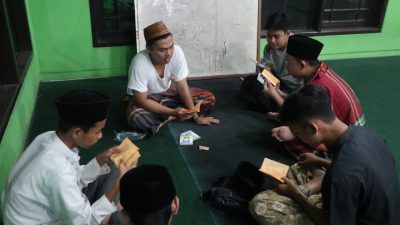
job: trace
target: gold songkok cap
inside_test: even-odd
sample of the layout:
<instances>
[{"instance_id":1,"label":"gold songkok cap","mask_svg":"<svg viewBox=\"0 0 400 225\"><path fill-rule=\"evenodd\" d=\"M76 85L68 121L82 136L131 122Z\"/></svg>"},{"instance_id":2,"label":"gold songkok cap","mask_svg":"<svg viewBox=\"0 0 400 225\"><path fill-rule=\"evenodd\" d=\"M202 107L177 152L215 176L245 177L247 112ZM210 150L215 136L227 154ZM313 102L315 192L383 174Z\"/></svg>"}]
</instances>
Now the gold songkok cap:
<instances>
[{"instance_id":1,"label":"gold songkok cap","mask_svg":"<svg viewBox=\"0 0 400 225\"><path fill-rule=\"evenodd\" d=\"M158 21L144 28L144 35L146 42L147 42L158 37L171 33L170 31L164 23L163 21Z\"/></svg>"}]
</instances>

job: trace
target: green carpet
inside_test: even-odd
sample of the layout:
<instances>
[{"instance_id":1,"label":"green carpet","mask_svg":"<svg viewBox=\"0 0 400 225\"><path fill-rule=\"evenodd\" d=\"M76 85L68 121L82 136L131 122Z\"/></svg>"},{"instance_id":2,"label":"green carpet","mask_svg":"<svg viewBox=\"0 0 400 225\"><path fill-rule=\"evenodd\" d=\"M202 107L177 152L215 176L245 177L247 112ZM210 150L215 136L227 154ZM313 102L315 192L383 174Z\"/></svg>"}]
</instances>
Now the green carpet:
<instances>
[{"instance_id":1,"label":"green carpet","mask_svg":"<svg viewBox=\"0 0 400 225\"><path fill-rule=\"evenodd\" d=\"M251 162L256 165L261 165L265 156L287 164L291 164L295 161L286 154L278 143L272 139L270 131L274 124L267 120L265 114L249 110L239 98L238 94L241 82L241 78L228 78L226 79L219 79L196 81L191 81L190 86L206 88L214 93L216 97L216 107L210 115L220 119L221 123L217 125L205 126L198 126L192 121L187 121L183 122L177 121L171 122L169 126L178 145L180 133L188 130L192 130L203 138L195 141L193 146L181 146L180 149L188 164L201 190L209 184L216 180L219 176L233 175L235 169L238 163L243 160ZM256 224L249 218L244 218L233 215L227 215L220 211L213 210L213 214L216 220L217 224ZM197 149L199 145L207 146L211 147L209 151L201 151ZM273 181L267 178L266 186L273 187Z\"/></svg>"},{"instance_id":2,"label":"green carpet","mask_svg":"<svg viewBox=\"0 0 400 225\"><path fill-rule=\"evenodd\" d=\"M53 102L55 97L73 89L88 89L100 91L112 97L112 104L107 124L103 132L103 138L94 146L90 149L82 149L80 152L82 163L86 163L98 153L118 143L112 140L115 135L113 131L126 130L124 112L124 107L120 102L120 98L124 93L124 87L126 82L124 78L119 77L117 78L96 79L56 82L49 82L41 83L33 119L27 143L30 143L33 138L39 134L48 130L54 130L57 126L57 114ZM173 219L173 225L186 225L190 220L190 224L201 225L209 225L214 223L208 207L199 197L200 193L190 172L175 143L174 139L167 128L162 130L155 136L146 138L142 140L135 142L141 150L142 157L140 159L140 163L154 163L164 165L170 170L177 188L177 192L180 198L180 210L178 215Z\"/></svg>"},{"instance_id":3,"label":"green carpet","mask_svg":"<svg viewBox=\"0 0 400 225\"><path fill-rule=\"evenodd\" d=\"M180 212L172 224L212 224L225 225L254 224L249 218L240 218L234 215L227 215L213 208L199 199L200 190L220 176L231 175L239 161L246 160L258 165L262 162L263 157L270 157L282 162L290 164L294 161L284 152L280 150L282 146L270 138L270 129L275 125L266 119L264 114L251 111L237 99L240 85L240 78L227 78L210 80L190 81L190 85L209 89L215 93L217 100L216 107L211 115L221 120L221 124L210 126L197 126L191 121L182 122L176 121L170 123L166 126L155 136L146 138L136 143L141 149L141 163L159 163L167 166L173 175L181 202ZM398 171L400 171L400 140L398 131L400 110L398 106L400 94L398 90L399 78L397 74L400 69L400 56L390 57L329 61L329 66L350 84L359 98L367 119L367 126L376 131L385 138L396 157ZM41 83L37 99L36 107L29 134L28 143L37 135L48 130L54 130L57 126L57 116L53 102L55 97L73 89L91 89L100 91L112 97L112 107L102 140L91 149L81 151L81 158L82 164L86 162L100 151L117 143L113 141L114 131L126 130L124 108L119 98L125 94L126 82L126 77L114 77L94 79ZM180 132L192 130L201 136L200 140L195 141L193 146L182 147L178 146ZM210 146L210 151L197 151L199 145ZM272 184L267 182L267 186Z\"/></svg>"},{"instance_id":4,"label":"green carpet","mask_svg":"<svg viewBox=\"0 0 400 225\"><path fill-rule=\"evenodd\" d=\"M386 139L389 146L396 158L397 165L398 177L400 180L400 131L399 133L400 122L399 118L400 112L400 78L399 74L400 68L400 56L386 57L346 60L336 60L328 62L331 68L343 78L347 81L349 85L353 88L360 101L366 117L366 125L373 130Z\"/></svg>"}]
</instances>

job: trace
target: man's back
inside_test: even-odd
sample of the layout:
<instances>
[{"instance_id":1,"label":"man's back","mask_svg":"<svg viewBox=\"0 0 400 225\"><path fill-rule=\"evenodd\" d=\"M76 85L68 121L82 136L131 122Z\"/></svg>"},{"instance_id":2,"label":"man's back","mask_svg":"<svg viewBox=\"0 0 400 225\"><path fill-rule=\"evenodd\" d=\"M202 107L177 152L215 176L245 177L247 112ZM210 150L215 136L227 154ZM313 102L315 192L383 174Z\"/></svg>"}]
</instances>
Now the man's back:
<instances>
[{"instance_id":1,"label":"man's back","mask_svg":"<svg viewBox=\"0 0 400 225\"><path fill-rule=\"evenodd\" d=\"M337 116L340 120L348 125L356 125L361 126L365 125L365 120L361 106L359 101L354 92L348 84L334 72L328 68L328 65L322 62L315 75L310 82L316 84L321 85L328 93L330 97L332 103L333 109Z\"/></svg>"},{"instance_id":2,"label":"man's back","mask_svg":"<svg viewBox=\"0 0 400 225\"><path fill-rule=\"evenodd\" d=\"M46 132L46 133L39 135L29 146L15 165L10 173L6 190L4 202L4 219L5 224L25 224L34 222L39 223L56 223L49 217L45 218L48 214L49 206L48 197L46 191L47 180L51 175L47 172L51 172L45 164L49 165L55 162L44 160L49 152L49 145L55 137L55 132Z\"/></svg>"},{"instance_id":3,"label":"man's back","mask_svg":"<svg viewBox=\"0 0 400 225\"><path fill-rule=\"evenodd\" d=\"M77 173L79 169L79 158L77 149L69 149L59 138L54 131L49 131L38 136L27 148L12 170L9 177L4 200L4 219L5 225L14 224L88 224L92 216L92 210L87 198L83 197L81 192L83 176L79 177ZM92 174L96 174L93 169Z\"/></svg>"},{"instance_id":4,"label":"man's back","mask_svg":"<svg viewBox=\"0 0 400 225\"><path fill-rule=\"evenodd\" d=\"M350 127L332 149L334 154L332 166L327 172L323 182L322 191L324 206L330 213L330 224L387 224L385 225L398 224L400 221L400 192L397 180L395 161L384 140L366 128L360 127Z\"/></svg>"}]
</instances>

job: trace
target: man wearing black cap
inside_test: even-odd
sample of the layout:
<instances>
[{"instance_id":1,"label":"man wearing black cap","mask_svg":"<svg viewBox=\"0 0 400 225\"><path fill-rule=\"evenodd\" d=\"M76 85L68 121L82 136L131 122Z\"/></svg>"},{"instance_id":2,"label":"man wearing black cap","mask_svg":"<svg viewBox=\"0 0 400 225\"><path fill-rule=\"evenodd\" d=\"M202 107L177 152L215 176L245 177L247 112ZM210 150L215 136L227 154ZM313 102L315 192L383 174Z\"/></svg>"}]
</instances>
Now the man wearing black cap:
<instances>
[{"instance_id":1,"label":"man wearing black cap","mask_svg":"<svg viewBox=\"0 0 400 225\"><path fill-rule=\"evenodd\" d=\"M168 121L172 119L186 120L192 118L198 125L207 125L219 123L219 120L212 117L206 117L200 116L195 112L189 110L194 108L194 104L202 100L200 111L201 113L210 111L213 107L215 103L215 96L209 91L197 88L189 88L186 79L189 73L188 68L184 54L181 48L174 44L173 35L162 20L150 25L144 29L144 34L146 42L146 49L138 53L132 60L129 70L129 76L127 88L127 95L131 96L129 102L127 109L127 119L129 126L135 130L151 134L157 133L161 127ZM178 107L182 104L184 108Z\"/></svg>"},{"instance_id":2,"label":"man wearing black cap","mask_svg":"<svg viewBox=\"0 0 400 225\"><path fill-rule=\"evenodd\" d=\"M348 125L364 126L365 122L364 115L360 104L354 92L348 84L335 73L329 69L327 64L318 60L318 57L323 47L322 43L314 39L300 35L291 35L289 39L287 50L287 68L290 74L296 77L305 79L305 84L315 84L320 86L327 92L332 104L332 108L339 120ZM299 159L300 166L299 170L307 170L308 172L296 176L303 177L313 177L301 187L304 193L311 195L319 193L320 189L320 184L325 174L324 170L316 169L309 171L310 166L314 166L326 168L330 166L330 162L329 157L325 143L321 143L317 146L310 146L309 144L297 139L288 126L282 126L271 129L272 136L283 143L286 150L292 155ZM267 83L265 88L271 88L271 94L275 89ZM276 99L283 104L285 99ZM319 157L311 153L316 153L325 157ZM270 97L276 97L279 95L273 95Z\"/></svg>"},{"instance_id":3,"label":"man wearing black cap","mask_svg":"<svg viewBox=\"0 0 400 225\"><path fill-rule=\"evenodd\" d=\"M131 167L125 167L123 163L120 164L115 180L111 186L97 197L93 199L84 195L81 189L91 190L95 189L93 182L99 184L98 188L103 188L99 183L105 182L110 169L108 165L109 157L118 150L115 146L98 155L86 165L79 165L78 147L89 148L102 138L102 130L106 123L106 117L110 104L110 98L100 93L92 91L73 91L57 98L55 102L59 115L59 123L58 130L46 132L36 137L24 152L9 174L3 205L4 225L39 224L99 224L108 216L117 210L113 200L119 194L119 179ZM102 175L100 182L94 181Z\"/></svg>"},{"instance_id":4,"label":"man wearing black cap","mask_svg":"<svg viewBox=\"0 0 400 225\"><path fill-rule=\"evenodd\" d=\"M121 204L123 207L123 212L132 224L139 225L166 225L170 224L173 215L177 215L179 208L179 199L176 195L175 187L172 179L168 171L164 166L156 165L142 165L127 172L122 178L120 182L121 195Z\"/></svg>"},{"instance_id":5,"label":"man wearing black cap","mask_svg":"<svg viewBox=\"0 0 400 225\"><path fill-rule=\"evenodd\" d=\"M328 68L327 64L318 60L318 57L323 47L322 43L314 39L300 35L291 35L289 39L287 50L287 68L290 74L296 77L305 79L305 84L317 84L323 87L328 93L331 99L333 109L339 119L343 122L349 125L354 125L363 126L365 123L364 115L360 104L354 92L348 84L334 72ZM272 134L278 141L292 141L295 137L290 131L287 126L283 126L272 129ZM286 142L285 144L290 153L297 155L302 153L309 152L309 149L297 142ZM284 101L277 93L270 96L276 99L277 102L281 102L282 105ZM271 89L270 93L274 93L274 87L270 85L266 87ZM320 149L324 149L321 145Z\"/></svg>"}]
</instances>

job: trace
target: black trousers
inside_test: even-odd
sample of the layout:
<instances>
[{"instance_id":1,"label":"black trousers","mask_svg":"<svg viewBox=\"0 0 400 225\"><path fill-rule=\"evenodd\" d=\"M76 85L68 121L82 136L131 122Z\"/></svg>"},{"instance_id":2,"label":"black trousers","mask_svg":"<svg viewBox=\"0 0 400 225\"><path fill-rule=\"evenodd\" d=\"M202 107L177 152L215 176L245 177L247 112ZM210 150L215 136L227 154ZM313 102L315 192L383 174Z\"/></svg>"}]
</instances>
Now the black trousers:
<instances>
[{"instance_id":1,"label":"black trousers","mask_svg":"<svg viewBox=\"0 0 400 225\"><path fill-rule=\"evenodd\" d=\"M267 112L275 112L279 110L279 108L275 101L269 97L265 96L262 91L263 89L263 85L257 80L257 76L246 76L241 85L240 94L241 98L248 104L249 108L253 109L253 110L266 113Z\"/></svg>"}]
</instances>

